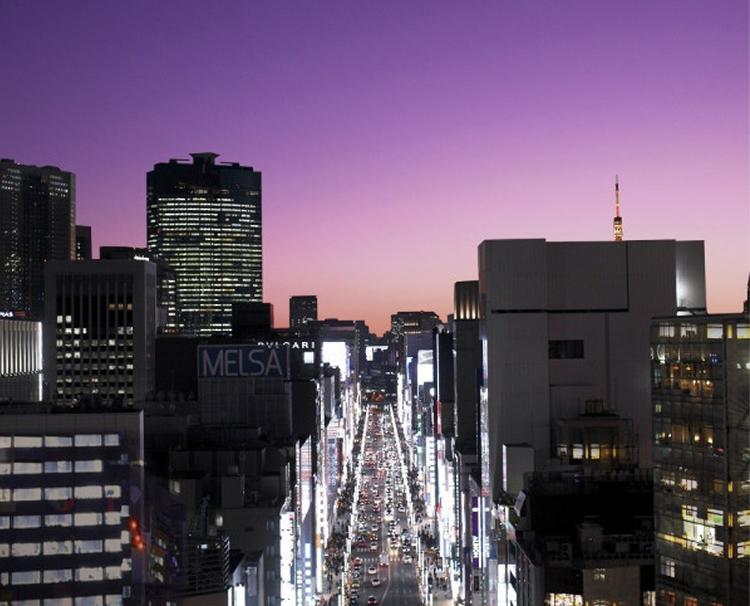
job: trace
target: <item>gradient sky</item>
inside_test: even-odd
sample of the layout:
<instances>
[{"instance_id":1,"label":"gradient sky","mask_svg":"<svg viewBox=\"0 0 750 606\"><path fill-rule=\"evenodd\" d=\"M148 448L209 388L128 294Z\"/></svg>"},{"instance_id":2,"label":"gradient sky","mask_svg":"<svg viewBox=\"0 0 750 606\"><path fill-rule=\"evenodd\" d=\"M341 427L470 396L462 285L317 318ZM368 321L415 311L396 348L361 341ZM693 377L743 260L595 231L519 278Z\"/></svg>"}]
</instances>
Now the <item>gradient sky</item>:
<instances>
[{"instance_id":1,"label":"gradient sky","mask_svg":"<svg viewBox=\"0 0 750 606\"><path fill-rule=\"evenodd\" d=\"M442 317L451 311L453 281L476 278L477 244L487 238L545 237L552 240L610 240L614 174L620 173L625 238L705 239L710 312L737 311L743 299L749 263L748 102L748 4L746 0L577 0L464 2L282 2L29 2L1 0L0 156L31 164L54 164L78 174L78 223L93 225L95 244L145 244L145 175L154 163L198 151L216 151L224 161L239 161L263 172L265 299L274 303L278 325L286 323L289 294L317 294L323 317L364 318L377 331L387 328L390 313L400 309L435 309Z\"/></svg>"}]
</instances>

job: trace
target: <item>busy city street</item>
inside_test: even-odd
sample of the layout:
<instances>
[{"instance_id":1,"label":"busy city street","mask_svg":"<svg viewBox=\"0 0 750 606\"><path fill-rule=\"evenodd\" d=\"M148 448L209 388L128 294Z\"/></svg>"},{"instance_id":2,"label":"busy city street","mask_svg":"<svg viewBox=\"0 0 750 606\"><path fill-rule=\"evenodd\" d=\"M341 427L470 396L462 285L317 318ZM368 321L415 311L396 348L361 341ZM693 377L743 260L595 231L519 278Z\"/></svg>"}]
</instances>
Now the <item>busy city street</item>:
<instances>
[{"instance_id":1,"label":"busy city street","mask_svg":"<svg viewBox=\"0 0 750 606\"><path fill-rule=\"evenodd\" d=\"M352 550L348 576L346 580L347 603L351 605L416 605L422 603L416 569L415 537L409 521L408 500L392 419L385 407L372 405L365 430L363 458L357 493L356 516L352 525Z\"/></svg>"}]
</instances>

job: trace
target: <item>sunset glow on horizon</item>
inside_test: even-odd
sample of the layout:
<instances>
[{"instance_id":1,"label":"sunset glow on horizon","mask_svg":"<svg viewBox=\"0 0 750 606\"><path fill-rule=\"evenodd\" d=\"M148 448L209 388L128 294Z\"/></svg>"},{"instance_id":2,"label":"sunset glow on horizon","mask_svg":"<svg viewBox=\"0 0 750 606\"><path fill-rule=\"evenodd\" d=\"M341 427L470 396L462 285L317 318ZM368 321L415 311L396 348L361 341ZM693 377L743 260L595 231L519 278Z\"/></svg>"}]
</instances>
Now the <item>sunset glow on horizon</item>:
<instances>
[{"instance_id":1,"label":"sunset glow on horizon","mask_svg":"<svg viewBox=\"0 0 750 606\"><path fill-rule=\"evenodd\" d=\"M11 2L5 6L0 47L9 58L4 70L2 108L6 118L0 131L0 155L27 164L54 165L77 174L77 223L92 225L94 245L146 245L146 174L156 163L208 150L220 154L219 160L253 166L263 174L264 299L274 304L277 325L286 324L289 295L317 294L320 318L365 319L374 332L387 330L391 314L401 310L434 310L443 318L452 311L454 281L477 279L477 246L484 239L612 240L615 174L619 175L625 240L658 239L705 240L709 312L739 311L745 296L750 254L748 107L748 2L711 3L686 0L616 2L551 0L531 3L456 3L204 3L50 4L43 15L35 6Z\"/></svg>"}]
</instances>

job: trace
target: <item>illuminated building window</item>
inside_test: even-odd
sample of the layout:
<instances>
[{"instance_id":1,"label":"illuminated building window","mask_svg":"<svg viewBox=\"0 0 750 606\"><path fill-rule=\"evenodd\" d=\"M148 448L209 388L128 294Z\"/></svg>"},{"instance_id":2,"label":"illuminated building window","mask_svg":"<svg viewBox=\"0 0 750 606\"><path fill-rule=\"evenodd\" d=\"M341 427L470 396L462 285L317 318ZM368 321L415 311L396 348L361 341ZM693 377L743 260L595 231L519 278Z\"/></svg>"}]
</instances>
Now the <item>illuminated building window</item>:
<instances>
[{"instance_id":1,"label":"illuminated building window","mask_svg":"<svg viewBox=\"0 0 750 606\"><path fill-rule=\"evenodd\" d=\"M750 325L746 324L738 324L736 328L736 339L750 339Z\"/></svg>"},{"instance_id":2,"label":"illuminated building window","mask_svg":"<svg viewBox=\"0 0 750 606\"><path fill-rule=\"evenodd\" d=\"M575 460L579 460L583 459L584 453L583 445L581 444L574 444L572 450L572 458Z\"/></svg>"},{"instance_id":3,"label":"illuminated building window","mask_svg":"<svg viewBox=\"0 0 750 606\"><path fill-rule=\"evenodd\" d=\"M42 443L43 441L41 437L29 436L16 436L14 442L15 448L38 448L42 447Z\"/></svg>"},{"instance_id":4,"label":"illuminated building window","mask_svg":"<svg viewBox=\"0 0 750 606\"><path fill-rule=\"evenodd\" d=\"M75 581L80 582L84 582L99 581L103 580L104 576L102 567L80 567L75 570Z\"/></svg>"},{"instance_id":5,"label":"illuminated building window","mask_svg":"<svg viewBox=\"0 0 750 606\"><path fill-rule=\"evenodd\" d=\"M675 578L676 572L676 565L675 561L669 558L661 558L661 574L666 577Z\"/></svg>"},{"instance_id":6,"label":"illuminated building window","mask_svg":"<svg viewBox=\"0 0 750 606\"><path fill-rule=\"evenodd\" d=\"M85 447L86 446L102 446L102 440L101 435L97 434L79 434L75 436L75 446Z\"/></svg>"},{"instance_id":7,"label":"illuminated building window","mask_svg":"<svg viewBox=\"0 0 750 606\"><path fill-rule=\"evenodd\" d=\"M13 543L11 547L11 557L32 557L41 555L41 543Z\"/></svg>"},{"instance_id":8,"label":"illuminated building window","mask_svg":"<svg viewBox=\"0 0 750 606\"><path fill-rule=\"evenodd\" d=\"M63 541L45 541L43 544L43 553L45 556L50 555L67 555L73 553L72 546L72 541L68 540Z\"/></svg>"},{"instance_id":9,"label":"illuminated building window","mask_svg":"<svg viewBox=\"0 0 750 606\"><path fill-rule=\"evenodd\" d=\"M120 512L116 511L114 512L106 512L104 515L106 525L121 525L121 519Z\"/></svg>"},{"instance_id":10,"label":"illuminated building window","mask_svg":"<svg viewBox=\"0 0 750 606\"><path fill-rule=\"evenodd\" d=\"M76 554L101 553L103 549L102 540L76 540L74 545Z\"/></svg>"},{"instance_id":11,"label":"illuminated building window","mask_svg":"<svg viewBox=\"0 0 750 606\"><path fill-rule=\"evenodd\" d=\"M102 472L102 460L82 460L80 461L75 461L75 471L78 473L87 473Z\"/></svg>"},{"instance_id":12,"label":"illuminated building window","mask_svg":"<svg viewBox=\"0 0 750 606\"><path fill-rule=\"evenodd\" d=\"M69 499L73 497L73 491L71 487L57 487L53 488L44 488L45 496L45 500L65 500Z\"/></svg>"},{"instance_id":13,"label":"illuminated building window","mask_svg":"<svg viewBox=\"0 0 750 606\"><path fill-rule=\"evenodd\" d=\"M11 585L39 585L41 578L40 571L21 571L19 572L13 572L10 579Z\"/></svg>"},{"instance_id":14,"label":"illuminated building window","mask_svg":"<svg viewBox=\"0 0 750 606\"><path fill-rule=\"evenodd\" d=\"M42 473L42 463L22 462L16 462L13 466L13 473L19 475L24 474L33 475Z\"/></svg>"},{"instance_id":15,"label":"illuminated building window","mask_svg":"<svg viewBox=\"0 0 750 606\"><path fill-rule=\"evenodd\" d=\"M75 526L80 527L88 526L101 525L102 523L102 513L75 513L74 516L74 520Z\"/></svg>"},{"instance_id":16,"label":"illuminated building window","mask_svg":"<svg viewBox=\"0 0 750 606\"><path fill-rule=\"evenodd\" d=\"M44 469L45 473L71 473L73 470L73 465L71 461L46 461L44 464Z\"/></svg>"},{"instance_id":17,"label":"illuminated building window","mask_svg":"<svg viewBox=\"0 0 750 606\"><path fill-rule=\"evenodd\" d=\"M72 524L72 518L71 514L51 514L45 516L45 526L50 527L70 527Z\"/></svg>"},{"instance_id":18,"label":"illuminated building window","mask_svg":"<svg viewBox=\"0 0 750 606\"><path fill-rule=\"evenodd\" d=\"M606 580L606 569L602 568L595 568L593 572L593 578L595 582L605 582Z\"/></svg>"},{"instance_id":19,"label":"illuminated building window","mask_svg":"<svg viewBox=\"0 0 750 606\"><path fill-rule=\"evenodd\" d=\"M712 339L719 339L723 338L723 325L719 324L707 324L707 338Z\"/></svg>"},{"instance_id":20,"label":"illuminated building window","mask_svg":"<svg viewBox=\"0 0 750 606\"><path fill-rule=\"evenodd\" d=\"M56 570L45 570L43 573L43 583L60 583L69 582L73 580L73 576L72 569L60 569Z\"/></svg>"},{"instance_id":21,"label":"illuminated building window","mask_svg":"<svg viewBox=\"0 0 750 606\"><path fill-rule=\"evenodd\" d=\"M121 539L105 539L104 544L104 548L105 552L112 553L119 553L122 549Z\"/></svg>"},{"instance_id":22,"label":"illuminated building window","mask_svg":"<svg viewBox=\"0 0 750 606\"><path fill-rule=\"evenodd\" d=\"M600 448L599 444L591 444L589 448L590 455L590 459L595 460L596 460L600 459Z\"/></svg>"},{"instance_id":23,"label":"illuminated building window","mask_svg":"<svg viewBox=\"0 0 750 606\"><path fill-rule=\"evenodd\" d=\"M10 475L11 473L12 468L12 464L10 463L0 463L0 475Z\"/></svg>"},{"instance_id":24,"label":"illuminated building window","mask_svg":"<svg viewBox=\"0 0 750 606\"><path fill-rule=\"evenodd\" d=\"M13 491L13 502L32 501L37 501L41 500L42 496L41 488L18 488Z\"/></svg>"},{"instance_id":25,"label":"illuminated building window","mask_svg":"<svg viewBox=\"0 0 750 606\"><path fill-rule=\"evenodd\" d=\"M742 541L737 543L737 557L740 558L750 557L750 541Z\"/></svg>"},{"instance_id":26,"label":"illuminated building window","mask_svg":"<svg viewBox=\"0 0 750 606\"><path fill-rule=\"evenodd\" d=\"M16 529L37 528L41 527L41 515L17 515L13 517L13 528Z\"/></svg>"},{"instance_id":27,"label":"illuminated building window","mask_svg":"<svg viewBox=\"0 0 750 606\"><path fill-rule=\"evenodd\" d=\"M670 324L659 324L659 337L675 337L675 329L674 325Z\"/></svg>"}]
</instances>

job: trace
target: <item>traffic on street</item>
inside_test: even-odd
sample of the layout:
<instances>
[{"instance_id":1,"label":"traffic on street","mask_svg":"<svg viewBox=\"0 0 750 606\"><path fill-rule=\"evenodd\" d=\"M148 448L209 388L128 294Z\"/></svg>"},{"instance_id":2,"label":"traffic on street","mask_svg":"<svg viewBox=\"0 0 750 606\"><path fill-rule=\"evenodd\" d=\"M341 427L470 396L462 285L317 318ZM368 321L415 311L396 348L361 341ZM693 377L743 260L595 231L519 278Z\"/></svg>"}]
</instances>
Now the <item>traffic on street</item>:
<instances>
[{"instance_id":1,"label":"traffic on street","mask_svg":"<svg viewBox=\"0 0 750 606\"><path fill-rule=\"evenodd\" d=\"M356 503L356 516L352 524L352 553L346 581L346 602L349 606L406 605L418 605L422 603L416 569L416 540L409 521L407 494L392 419L386 406L371 405L363 439L364 449Z\"/></svg>"}]
</instances>

